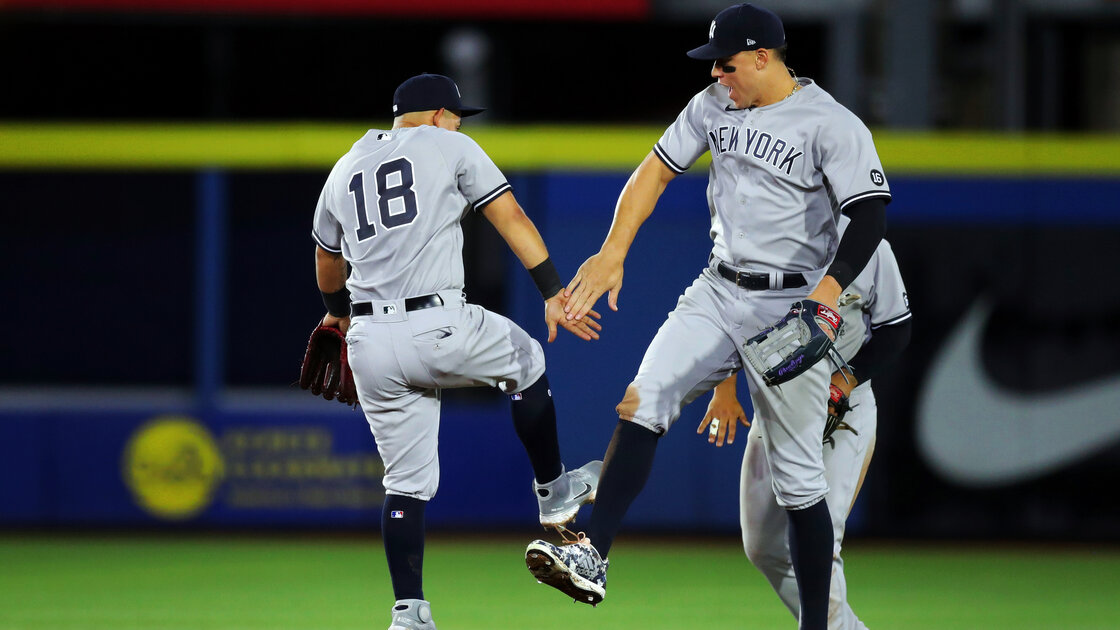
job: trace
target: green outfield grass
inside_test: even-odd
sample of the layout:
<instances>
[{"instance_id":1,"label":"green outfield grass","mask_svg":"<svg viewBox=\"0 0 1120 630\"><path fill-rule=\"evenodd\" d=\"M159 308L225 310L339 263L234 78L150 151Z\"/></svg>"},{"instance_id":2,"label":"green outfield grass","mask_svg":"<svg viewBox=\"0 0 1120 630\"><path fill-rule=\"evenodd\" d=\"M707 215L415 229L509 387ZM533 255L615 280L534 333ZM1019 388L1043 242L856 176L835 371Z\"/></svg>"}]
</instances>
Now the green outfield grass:
<instances>
[{"instance_id":1,"label":"green outfield grass","mask_svg":"<svg viewBox=\"0 0 1120 630\"><path fill-rule=\"evenodd\" d=\"M387 627L392 599L379 540L374 537L328 538L164 537L61 537L0 535L0 629L9 630L381 629ZM791 629L797 626L761 577L747 563L734 539L690 540L621 539L612 552L607 599L597 608L572 603L558 592L535 583L523 566L522 551L529 537L500 539L464 537L431 539L426 558L426 592L441 630L550 629ZM853 543L846 553L852 604L873 630L1046 629L1106 630L1120 628L1120 550L1045 546L913 545Z\"/></svg>"}]
</instances>

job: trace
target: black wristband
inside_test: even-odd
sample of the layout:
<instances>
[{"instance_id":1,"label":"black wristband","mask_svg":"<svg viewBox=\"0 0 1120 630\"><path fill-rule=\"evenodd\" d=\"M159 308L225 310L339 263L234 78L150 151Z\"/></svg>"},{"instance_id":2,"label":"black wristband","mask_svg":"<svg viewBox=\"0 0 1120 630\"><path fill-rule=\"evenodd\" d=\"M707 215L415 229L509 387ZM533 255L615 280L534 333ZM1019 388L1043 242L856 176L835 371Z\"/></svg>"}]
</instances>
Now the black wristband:
<instances>
[{"instance_id":1,"label":"black wristband","mask_svg":"<svg viewBox=\"0 0 1120 630\"><path fill-rule=\"evenodd\" d=\"M564 286L550 257L528 271L531 276L542 296L546 300L556 295Z\"/></svg>"},{"instance_id":2,"label":"black wristband","mask_svg":"<svg viewBox=\"0 0 1120 630\"><path fill-rule=\"evenodd\" d=\"M323 301L328 311L332 316L342 318L350 316L350 292L345 286L341 289L333 293L326 293L321 291Z\"/></svg>"}]
</instances>

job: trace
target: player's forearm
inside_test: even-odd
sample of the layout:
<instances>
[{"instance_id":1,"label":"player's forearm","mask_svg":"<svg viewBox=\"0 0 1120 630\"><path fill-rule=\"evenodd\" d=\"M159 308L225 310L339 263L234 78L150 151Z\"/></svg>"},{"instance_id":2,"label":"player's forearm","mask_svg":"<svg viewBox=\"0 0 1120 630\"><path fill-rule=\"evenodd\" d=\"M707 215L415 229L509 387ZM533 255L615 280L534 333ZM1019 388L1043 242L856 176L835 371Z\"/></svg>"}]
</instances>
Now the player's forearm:
<instances>
[{"instance_id":1,"label":"player's forearm","mask_svg":"<svg viewBox=\"0 0 1120 630\"><path fill-rule=\"evenodd\" d=\"M534 268L549 256L546 246L538 230L519 205L511 193L507 192L486 206L483 211L484 216L488 219L523 265L528 269Z\"/></svg>"},{"instance_id":2,"label":"player's forearm","mask_svg":"<svg viewBox=\"0 0 1120 630\"><path fill-rule=\"evenodd\" d=\"M723 399L728 398L733 400L737 398L737 392L736 388L737 378L737 372L735 372L715 387L712 394L718 399Z\"/></svg>"},{"instance_id":3,"label":"player's forearm","mask_svg":"<svg viewBox=\"0 0 1120 630\"><path fill-rule=\"evenodd\" d=\"M539 232L529 218L522 214L520 219L505 224L505 232L499 230L503 238L520 261L527 269L531 269L549 257L547 248Z\"/></svg>"},{"instance_id":4,"label":"player's forearm","mask_svg":"<svg viewBox=\"0 0 1120 630\"><path fill-rule=\"evenodd\" d=\"M825 275L817 286L809 295L808 299L819 302L835 309L837 306L839 298L843 290L835 278L829 275Z\"/></svg>"},{"instance_id":5,"label":"player's forearm","mask_svg":"<svg viewBox=\"0 0 1120 630\"><path fill-rule=\"evenodd\" d=\"M651 151L628 180L617 202L612 226L601 248L601 252L624 259L640 227L652 213L660 196L668 184L675 176Z\"/></svg>"},{"instance_id":6,"label":"player's forearm","mask_svg":"<svg viewBox=\"0 0 1120 630\"><path fill-rule=\"evenodd\" d=\"M868 263L886 232L886 207L882 198L874 198L854 203L844 210L851 220L838 246L836 254L826 273L837 282L841 290L846 287L855 279Z\"/></svg>"},{"instance_id":7,"label":"player's forearm","mask_svg":"<svg viewBox=\"0 0 1120 630\"><path fill-rule=\"evenodd\" d=\"M839 388L845 396L849 396L854 388L860 383L859 379L855 376L853 372L845 368L842 368L832 373L831 381L831 385Z\"/></svg>"},{"instance_id":8,"label":"player's forearm","mask_svg":"<svg viewBox=\"0 0 1120 630\"><path fill-rule=\"evenodd\" d=\"M329 294L337 292L344 288L347 277L347 269L346 262L341 253L329 252L316 245L316 277L319 290L324 293Z\"/></svg>"},{"instance_id":9,"label":"player's forearm","mask_svg":"<svg viewBox=\"0 0 1120 630\"><path fill-rule=\"evenodd\" d=\"M716 391L725 393L729 391L734 393L737 381L737 372L734 372L726 378L726 379L716 386Z\"/></svg>"}]
</instances>

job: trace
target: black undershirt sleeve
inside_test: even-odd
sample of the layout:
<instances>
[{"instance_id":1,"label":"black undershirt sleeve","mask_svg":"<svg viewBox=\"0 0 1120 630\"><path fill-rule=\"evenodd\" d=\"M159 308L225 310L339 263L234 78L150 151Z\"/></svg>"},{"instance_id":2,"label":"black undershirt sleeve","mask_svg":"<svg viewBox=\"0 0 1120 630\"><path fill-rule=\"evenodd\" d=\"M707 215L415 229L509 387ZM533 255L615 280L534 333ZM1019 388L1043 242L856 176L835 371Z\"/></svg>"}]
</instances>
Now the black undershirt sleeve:
<instances>
[{"instance_id":1,"label":"black undershirt sleeve","mask_svg":"<svg viewBox=\"0 0 1120 630\"><path fill-rule=\"evenodd\" d=\"M844 212L851 220L840 242L834 259L826 274L831 276L840 284L841 288L846 288L860 273L874 254L876 249L886 232L886 205L883 198L871 198L851 204Z\"/></svg>"},{"instance_id":2,"label":"black undershirt sleeve","mask_svg":"<svg viewBox=\"0 0 1120 630\"><path fill-rule=\"evenodd\" d=\"M865 382L880 374L899 356L909 343L911 337L912 319L907 320L893 325L881 327L873 330L871 338L858 352L854 358L849 364L859 383Z\"/></svg>"}]
</instances>

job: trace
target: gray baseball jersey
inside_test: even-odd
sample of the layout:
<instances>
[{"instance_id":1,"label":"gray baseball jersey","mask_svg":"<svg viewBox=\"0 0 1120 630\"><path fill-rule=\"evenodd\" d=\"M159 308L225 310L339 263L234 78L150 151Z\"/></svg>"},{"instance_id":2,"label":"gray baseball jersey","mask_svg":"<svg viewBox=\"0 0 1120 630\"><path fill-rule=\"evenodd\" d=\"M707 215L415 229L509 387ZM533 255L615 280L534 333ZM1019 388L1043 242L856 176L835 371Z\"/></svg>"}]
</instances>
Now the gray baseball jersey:
<instances>
[{"instance_id":1,"label":"gray baseball jersey","mask_svg":"<svg viewBox=\"0 0 1120 630\"><path fill-rule=\"evenodd\" d=\"M353 301L385 300L430 294L442 290L463 288L464 276L462 257L463 236L460 222L470 209L478 210L511 188L504 176L474 140L462 134L429 125L391 130L369 130L334 166L319 198L314 220L313 237L320 247L331 252L341 252L353 268L347 283Z\"/></svg>"},{"instance_id":2,"label":"gray baseball jersey","mask_svg":"<svg viewBox=\"0 0 1120 630\"><path fill-rule=\"evenodd\" d=\"M682 173L707 150L713 155L707 192L714 244L709 266L685 293L652 342L618 410L621 417L663 433L678 419L681 407L708 390L742 365L742 343L786 314L791 303L807 296L823 275L839 244L838 218L841 210L857 201L877 197L889 200L890 193L868 129L852 114L810 80L800 79L801 88L775 104L744 110L736 109L725 88L715 83L694 97L652 149L669 169ZM826 360L779 387L767 387L754 370L745 370L758 422L776 427L763 433L777 503L795 510L820 501L828 492L821 444L830 371ZM742 271L781 273L799 272L806 276L807 286L786 289L784 280L771 283L771 290L750 290L736 286L715 271L721 260Z\"/></svg>"},{"instance_id":3,"label":"gray baseball jersey","mask_svg":"<svg viewBox=\"0 0 1120 630\"><path fill-rule=\"evenodd\" d=\"M712 224L713 256L736 267L760 271L810 271L823 268L833 257L839 240L836 225L839 212L854 202L875 197L890 199L890 191L869 131L859 119L808 78L800 78L801 88L785 99L768 106L739 110L727 95L727 88L716 83L696 95L655 145L654 151L668 167L682 174L706 151L712 154L707 194Z\"/></svg>"},{"instance_id":4,"label":"gray baseball jersey","mask_svg":"<svg viewBox=\"0 0 1120 630\"><path fill-rule=\"evenodd\" d=\"M439 485L438 437L441 389L492 385L512 394L531 386L546 370L541 345L511 320L464 300L461 220L470 209L480 210L511 188L502 174L472 138L429 125L391 130L370 130L335 165L320 196L314 219L313 238L323 250L341 252L352 268L347 284L354 302L369 302L370 314L353 317L347 335L348 355L361 405L385 466L383 481L386 493L431 499ZM426 307L409 309L408 298L426 297Z\"/></svg>"},{"instance_id":5,"label":"gray baseball jersey","mask_svg":"<svg viewBox=\"0 0 1120 630\"><path fill-rule=\"evenodd\" d=\"M836 431L833 445L825 446L823 454L829 493L826 498L833 523L834 547L828 630L865 630L865 626L854 613L846 598L846 581L841 550L847 516L860 488L874 449L877 420L877 404L869 381L859 383L850 395L851 408L844 420L856 431ZM799 610L798 591L788 544L788 519L776 502L768 458L764 444L765 423L754 423L749 434L741 472L740 495L740 517L745 551L795 616ZM911 317L906 290L896 259L888 242L883 240L863 271L849 286L841 299L844 324L837 346L846 359L851 359L878 328L903 322ZM841 218L840 232L846 227L847 219Z\"/></svg>"}]
</instances>

